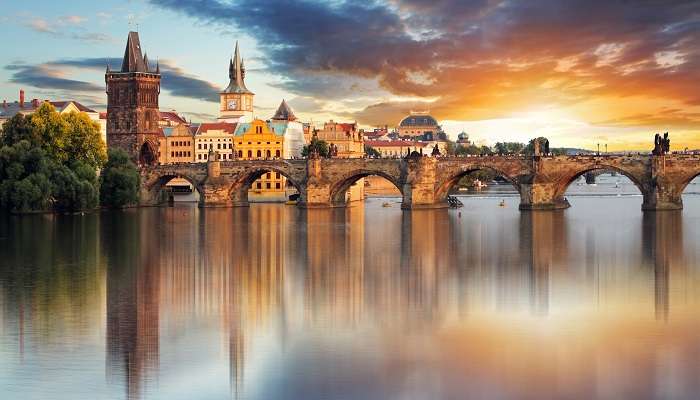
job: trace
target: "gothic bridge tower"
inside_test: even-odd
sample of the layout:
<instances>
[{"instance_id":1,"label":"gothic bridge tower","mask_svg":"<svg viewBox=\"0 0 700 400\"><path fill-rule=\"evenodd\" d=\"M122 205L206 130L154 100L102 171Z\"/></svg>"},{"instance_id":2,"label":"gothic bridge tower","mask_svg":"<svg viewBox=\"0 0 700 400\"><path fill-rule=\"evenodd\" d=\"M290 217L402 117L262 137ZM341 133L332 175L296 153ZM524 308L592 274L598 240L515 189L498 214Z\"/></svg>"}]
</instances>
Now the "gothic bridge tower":
<instances>
[{"instance_id":1,"label":"gothic bridge tower","mask_svg":"<svg viewBox=\"0 0 700 400\"><path fill-rule=\"evenodd\" d=\"M239 52L238 42L236 42L234 55L229 64L229 84L220 94L220 110L219 121L235 123L238 122L251 122L253 113L253 101L254 93L249 90L245 84L245 69L244 64Z\"/></svg>"},{"instance_id":2,"label":"gothic bridge tower","mask_svg":"<svg viewBox=\"0 0 700 400\"><path fill-rule=\"evenodd\" d=\"M158 101L160 90L160 81L161 77L158 64L154 70L150 68L147 55L142 55L138 32L129 32L128 39L120 71L111 71L108 66L105 76L107 98L107 143L109 148L120 148L126 151L137 165L147 165L157 163L159 158L159 139L162 135L159 125L159 108Z\"/></svg>"}]
</instances>

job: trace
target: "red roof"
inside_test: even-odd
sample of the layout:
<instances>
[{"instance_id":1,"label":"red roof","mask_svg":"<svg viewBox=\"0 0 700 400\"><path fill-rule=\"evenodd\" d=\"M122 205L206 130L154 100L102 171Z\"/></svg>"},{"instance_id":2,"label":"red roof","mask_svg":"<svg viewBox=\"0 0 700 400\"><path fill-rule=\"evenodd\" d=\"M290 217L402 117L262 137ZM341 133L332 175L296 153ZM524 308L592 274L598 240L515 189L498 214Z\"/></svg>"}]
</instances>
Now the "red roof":
<instances>
[{"instance_id":1,"label":"red roof","mask_svg":"<svg viewBox=\"0 0 700 400\"><path fill-rule=\"evenodd\" d=\"M372 147L424 147L429 144L425 142L412 141L394 140L373 140L365 143Z\"/></svg>"},{"instance_id":2,"label":"red roof","mask_svg":"<svg viewBox=\"0 0 700 400\"><path fill-rule=\"evenodd\" d=\"M177 124L181 123L186 125L187 121L185 119L180 116L175 112L167 111L160 111L160 120L167 121L171 121Z\"/></svg>"},{"instance_id":3,"label":"red roof","mask_svg":"<svg viewBox=\"0 0 700 400\"><path fill-rule=\"evenodd\" d=\"M214 123L203 123L200 125L197 134L201 134L210 130L222 130L229 134L233 134L235 130L237 124L233 123L218 122Z\"/></svg>"},{"instance_id":4,"label":"red roof","mask_svg":"<svg viewBox=\"0 0 700 400\"><path fill-rule=\"evenodd\" d=\"M107 113L105 112L100 112L99 115L99 119L107 119Z\"/></svg>"}]
</instances>

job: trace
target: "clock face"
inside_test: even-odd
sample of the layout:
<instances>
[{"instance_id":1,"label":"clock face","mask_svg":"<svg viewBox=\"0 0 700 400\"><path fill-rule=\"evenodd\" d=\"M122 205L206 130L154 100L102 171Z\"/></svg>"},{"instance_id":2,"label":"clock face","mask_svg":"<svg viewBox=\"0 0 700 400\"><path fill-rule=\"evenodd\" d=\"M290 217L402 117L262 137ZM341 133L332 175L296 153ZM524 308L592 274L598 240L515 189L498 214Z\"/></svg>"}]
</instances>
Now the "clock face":
<instances>
[{"instance_id":1,"label":"clock face","mask_svg":"<svg viewBox=\"0 0 700 400\"><path fill-rule=\"evenodd\" d=\"M237 101L234 99L230 99L232 100L228 100L227 106L228 110L235 110L237 107Z\"/></svg>"}]
</instances>

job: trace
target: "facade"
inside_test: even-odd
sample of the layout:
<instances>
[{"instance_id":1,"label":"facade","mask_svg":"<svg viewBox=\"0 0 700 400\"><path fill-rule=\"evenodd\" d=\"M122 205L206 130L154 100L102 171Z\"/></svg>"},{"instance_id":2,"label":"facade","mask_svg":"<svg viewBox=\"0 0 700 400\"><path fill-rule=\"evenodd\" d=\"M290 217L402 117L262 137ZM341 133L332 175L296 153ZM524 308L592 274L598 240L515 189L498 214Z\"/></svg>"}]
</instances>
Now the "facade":
<instances>
[{"instance_id":1,"label":"facade","mask_svg":"<svg viewBox=\"0 0 700 400\"><path fill-rule=\"evenodd\" d=\"M189 126L185 124L180 124L176 126L163 128L164 135L160 139L160 152L159 163L164 164L183 162L195 162L195 143L194 136Z\"/></svg>"},{"instance_id":2,"label":"facade","mask_svg":"<svg viewBox=\"0 0 700 400\"><path fill-rule=\"evenodd\" d=\"M382 157L398 157L396 158L404 157L409 153L414 151L429 156L432 150L430 143L426 142L407 140L373 140L366 143L382 154Z\"/></svg>"},{"instance_id":3,"label":"facade","mask_svg":"<svg viewBox=\"0 0 700 400\"><path fill-rule=\"evenodd\" d=\"M334 157L343 158L360 158L364 157L364 138L362 132L358 131L356 123L339 123L332 120L323 124L323 129L315 131L318 139L326 142L333 146L338 150ZM353 184L346 193L346 202L363 200L365 196L364 188L365 186L365 178L362 178Z\"/></svg>"},{"instance_id":4,"label":"facade","mask_svg":"<svg viewBox=\"0 0 700 400\"><path fill-rule=\"evenodd\" d=\"M238 124L222 122L204 123L200 124L194 136L193 159L194 162L207 162L210 149L219 153L219 159L223 161L233 160L235 158L234 151L234 133Z\"/></svg>"},{"instance_id":5,"label":"facade","mask_svg":"<svg viewBox=\"0 0 700 400\"><path fill-rule=\"evenodd\" d=\"M26 116L31 114L44 102L50 103L56 110L60 114L66 114L72 112L81 112L87 114L91 120L98 123L100 127L100 134L104 142L107 143L106 134L106 120L101 118L99 112L89 108L78 102L72 100L56 101L33 99L29 102L25 102L25 95L24 90L20 90L19 95L19 100L11 103L3 101L0 111L0 128L9 119L18 114L22 114Z\"/></svg>"},{"instance_id":6,"label":"facade","mask_svg":"<svg viewBox=\"0 0 700 400\"><path fill-rule=\"evenodd\" d=\"M181 116L174 111L159 111L159 123L158 121L159 126L163 128L168 127L174 127L182 124L189 125L185 118Z\"/></svg>"},{"instance_id":7,"label":"facade","mask_svg":"<svg viewBox=\"0 0 700 400\"><path fill-rule=\"evenodd\" d=\"M402 119L396 129L399 137L407 139L426 141L440 141L447 140L446 135L435 119L430 115L428 111L411 111L411 113Z\"/></svg>"},{"instance_id":8,"label":"facade","mask_svg":"<svg viewBox=\"0 0 700 400\"><path fill-rule=\"evenodd\" d=\"M158 106L161 74L158 67L151 69L146 55L142 55L139 37L137 32L129 32L121 69L117 71L111 71L108 66L105 76L107 97L107 144L109 148L121 148L131 156L132 160L140 165L148 165L156 163L159 159L160 141L163 135L159 125L160 116Z\"/></svg>"},{"instance_id":9,"label":"facade","mask_svg":"<svg viewBox=\"0 0 700 400\"><path fill-rule=\"evenodd\" d=\"M278 134L268 123L259 119L255 119L249 123L239 123L236 128L235 135L235 149L237 153L237 158L242 160L259 159L269 159L284 158L285 140L284 131ZM250 201L285 201L287 197L286 178L278 172L267 171L260 178L253 182L248 194Z\"/></svg>"},{"instance_id":10,"label":"facade","mask_svg":"<svg viewBox=\"0 0 700 400\"><path fill-rule=\"evenodd\" d=\"M234 57L230 60L229 69L229 84L220 94L220 110L219 121L222 122L234 123L251 121L253 112L253 101L254 93L247 89L244 82L245 74L245 67L239 53L238 42L236 42Z\"/></svg>"},{"instance_id":11,"label":"facade","mask_svg":"<svg viewBox=\"0 0 700 400\"><path fill-rule=\"evenodd\" d=\"M332 120L323 124L323 129L316 131L317 138L337 147L337 157L342 158L360 158L364 156L364 138L362 132L358 131L356 123L337 123Z\"/></svg>"}]
</instances>

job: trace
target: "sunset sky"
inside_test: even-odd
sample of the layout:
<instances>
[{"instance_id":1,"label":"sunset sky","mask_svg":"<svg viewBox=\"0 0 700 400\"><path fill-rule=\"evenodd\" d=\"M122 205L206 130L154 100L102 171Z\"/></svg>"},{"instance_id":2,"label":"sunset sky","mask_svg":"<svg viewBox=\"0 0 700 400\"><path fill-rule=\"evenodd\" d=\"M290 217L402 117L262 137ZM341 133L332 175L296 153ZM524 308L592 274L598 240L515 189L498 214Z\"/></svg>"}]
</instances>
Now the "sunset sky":
<instances>
[{"instance_id":1,"label":"sunset sky","mask_svg":"<svg viewBox=\"0 0 700 400\"><path fill-rule=\"evenodd\" d=\"M218 113L217 92L226 86L228 61L238 39L247 69L246 84L256 95L256 117L269 118L283 98L288 101L302 120L317 123L330 119L359 122L361 126L394 125L410 110L429 110L453 137L464 129L478 143L490 144L503 140L525 142L535 136L548 136L553 146L594 148L607 143L610 150L652 148L654 132L670 132L673 150L700 148L700 1L526 1L394 0L354 2L334 1L207 0L79 1L60 2L39 0L30 2L4 1L2 17L3 51L0 57L0 98L15 102L22 87L27 98L74 99L98 109L105 109L104 72L107 63L118 69L129 29L139 31L142 46L152 61L159 59L163 73L160 109L174 109L197 121L213 120Z\"/></svg>"}]
</instances>

